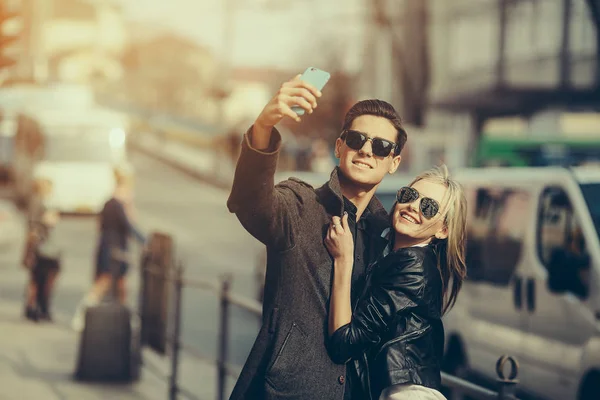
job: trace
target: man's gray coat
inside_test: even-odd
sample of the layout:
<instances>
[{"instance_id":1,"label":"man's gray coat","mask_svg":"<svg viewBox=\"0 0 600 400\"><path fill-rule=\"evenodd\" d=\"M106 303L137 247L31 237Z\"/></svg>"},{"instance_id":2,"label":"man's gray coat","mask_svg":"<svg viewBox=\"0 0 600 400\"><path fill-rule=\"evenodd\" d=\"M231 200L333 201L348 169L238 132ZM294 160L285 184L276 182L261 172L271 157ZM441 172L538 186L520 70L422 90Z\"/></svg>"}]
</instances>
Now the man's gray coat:
<instances>
[{"instance_id":1,"label":"man's gray coat","mask_svg":"<svg viewBox=\"0 0 600 400\"><path fill-rule=\"evenodd\" d=\"M245 229L267 246L267 261L262 324L256 340L233 391L230 400L292 399L299 400L343 400L345 384L345 365L335 365L326 352L328 306L333 269L333 263L323 241L332 216L342 216L343 202L337 168L334 170L328 183L317 189L301 181L292 178L274 186L274 177L281 141L279 133L274 129L269 149L262 151L254 150L249 143L250 130L244 137L231 193L227 203L229 210L236 214ZM369 212L368 228L378 240L387 223L387 213L377 199L373 198L368 206ZM382 243L372 243L368 245L380 247Z\"/></svg>"}]
</instances>

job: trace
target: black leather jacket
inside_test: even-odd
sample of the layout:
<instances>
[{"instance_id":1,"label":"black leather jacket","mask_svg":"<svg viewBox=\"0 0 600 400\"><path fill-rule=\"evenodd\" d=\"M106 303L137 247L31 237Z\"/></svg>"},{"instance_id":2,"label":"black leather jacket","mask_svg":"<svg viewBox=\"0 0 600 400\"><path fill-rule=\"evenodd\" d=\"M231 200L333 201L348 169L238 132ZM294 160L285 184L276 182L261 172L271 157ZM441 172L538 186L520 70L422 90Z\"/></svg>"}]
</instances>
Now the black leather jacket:
<instances>
[{"instance_id":1,"label":"black leather jacket","mask_svg":"<svg viewBox=\"0 0 600 400\"><path fill-rule=\"evenodd\" d=\"M372 400L377 400L382 390L391 385L411 383L421 385L439 390L441 385L440 367L444 346L444 331L441 319L442 301L442 285L440 273L437 267L438 245L431 244L424 247L411 247L392 252L372 265L367 273L367 285L354 310L351 323L339 328L328 340L328 352L335 363L346 363L352 359L358 372L364 392L370 394Z\"/></svg>"}]
</instances>

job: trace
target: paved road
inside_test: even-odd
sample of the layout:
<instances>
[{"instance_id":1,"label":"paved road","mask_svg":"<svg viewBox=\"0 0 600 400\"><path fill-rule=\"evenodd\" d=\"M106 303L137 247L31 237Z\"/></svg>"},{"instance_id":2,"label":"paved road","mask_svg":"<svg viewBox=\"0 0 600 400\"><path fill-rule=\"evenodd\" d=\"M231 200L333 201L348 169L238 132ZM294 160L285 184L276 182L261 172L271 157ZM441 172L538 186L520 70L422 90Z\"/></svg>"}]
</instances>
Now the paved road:
<instances>
[{"instance_id":1,"label":"paved road","mask_svg":"<svg viewBox=\"0 0 600 400\"><path fill-rule=\"evenodd\" d=\"M139 213L139 224L144 231L149 232L157 230L171 234L175 237L178 255L186 266L186 277L215 279L222 273L230 273L234 275L233 292L253 297L256 290L253 277L254 262L261 247L240 225L235 216L228 213L225 204L228 193L201 183L140 154L133 154L132 159L137 174L136 187L136 202ZM96 236L96 219L92 217L63 217L55 233L65 252L63 268L56 290L54 307L59 315L72 316L76 305L91 283ZM218 301L213 295L196 289L188 289L184 292L183 335L184 341L198 348L203 356L214 359L216 355L218 328ZM230 362L240 365L244 362L258 330L258 318L242 310L234 309L231 315ZM13 248L9 251L0 252L0 271L7 270L0 285L0 299L21 300L23 292L24 274L14 272L21 248ZM131 273L130 298L133 302L137 299L137 273Z\"/></svg>"}]
</instances>

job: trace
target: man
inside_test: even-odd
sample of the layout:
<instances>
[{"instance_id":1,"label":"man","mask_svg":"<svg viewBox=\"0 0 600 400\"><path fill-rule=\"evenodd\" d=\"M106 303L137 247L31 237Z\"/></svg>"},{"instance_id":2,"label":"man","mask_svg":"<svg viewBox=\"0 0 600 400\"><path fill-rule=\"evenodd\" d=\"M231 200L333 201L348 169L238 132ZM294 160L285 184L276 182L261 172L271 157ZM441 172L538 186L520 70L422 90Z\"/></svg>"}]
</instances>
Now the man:
<instances>
[{"instance_id":1,"label":"man","mask_svg":"<svg viewBox=\"0 0 600 400\"><path fill-rule=\"evenodd\" d=\"M298 76L282 85L275 97L268 103L244 137L228 205L229 210L235 213L244 227L267 247L267 262L263 306L263 319L261 329L231 396L232 400L242 399L255 400L267 399L332 400L359 399L357 376L346 373L346 366L334 364L327 355L325 344L327 336L327 315L333 264L323 241L332 217L347 212L355 243L355 264L352 282L357 284L365 269L367 258L377 255L373 247L381 242L380 234L387 224L387 214L373 193L386 174L395 172L401 160L400 152L406 141L406 133L396 112L388 103L377 100L360 101L347 113L341 136L336 140L335 153L340 165L334 170L328 183L317 189L293 177L275 186L274 177L282 137L274 127L285 117L301 121L291 106L300 106L310 115L316 107L320 92ZM352 298L356 300L358 290L353 289Z\"/></svg>"}]
</instances>

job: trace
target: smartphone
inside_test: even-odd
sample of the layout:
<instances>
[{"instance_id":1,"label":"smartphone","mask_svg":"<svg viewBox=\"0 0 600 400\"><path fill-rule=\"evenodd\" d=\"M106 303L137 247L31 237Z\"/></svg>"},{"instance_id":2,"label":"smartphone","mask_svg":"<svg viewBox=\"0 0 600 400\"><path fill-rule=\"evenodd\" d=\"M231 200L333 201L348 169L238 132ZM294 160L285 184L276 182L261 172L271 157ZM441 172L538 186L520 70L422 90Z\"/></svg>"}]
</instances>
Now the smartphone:
<instances>
[{"instance_id":1,"label":"smartphone","mask_svg":"<svg viewBox=\"0 0 600 400\"><path fill-rule=\"evenodd\" d=\"M299 79L306 82L317 88L320 92L326 84L330 78L330 73L327 72L314 67L308 67ZM299 106L292 106L291 108L298 116L304 115L305 110Z\"/></svg>"}]
</instances>

